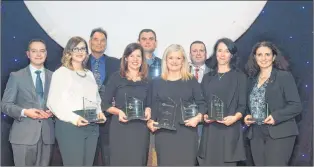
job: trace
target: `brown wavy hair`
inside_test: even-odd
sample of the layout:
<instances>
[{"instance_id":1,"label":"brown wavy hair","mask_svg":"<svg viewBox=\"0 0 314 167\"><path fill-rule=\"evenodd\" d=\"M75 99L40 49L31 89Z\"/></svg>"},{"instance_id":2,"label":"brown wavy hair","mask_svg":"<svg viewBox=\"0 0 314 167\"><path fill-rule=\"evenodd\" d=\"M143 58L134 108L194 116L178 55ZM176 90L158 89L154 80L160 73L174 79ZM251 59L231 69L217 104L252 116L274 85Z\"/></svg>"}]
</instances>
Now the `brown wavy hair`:
<instances>
[{"instance_id":1,"label":"brown wavy hair","mask_svg":"<svg viewBox=\"0 0 314 167\"><path fill-rule=\"evenodd\" d=\"M139 50L141 51L141 55L142 59L141 66L139 70L139 74L142 80L143 79L147 79L148 71L148 66L146 62L146 59L144 55L144 51L142 46L140 44L136 43L130 43L125 49L123 55L121 59L120 66L120 74L122 77L126 77L126 74L128 70L126 58L130 56L135 50Z\"/></svg>"}]
</instances>

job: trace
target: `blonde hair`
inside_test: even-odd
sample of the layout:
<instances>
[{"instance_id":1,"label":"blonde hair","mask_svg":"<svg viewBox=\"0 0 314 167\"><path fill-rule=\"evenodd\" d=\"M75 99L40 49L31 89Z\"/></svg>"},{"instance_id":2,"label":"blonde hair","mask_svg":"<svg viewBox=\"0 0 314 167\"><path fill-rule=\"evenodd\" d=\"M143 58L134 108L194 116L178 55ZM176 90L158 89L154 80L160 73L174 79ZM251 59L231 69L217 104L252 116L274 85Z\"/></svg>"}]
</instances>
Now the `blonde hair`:
<instances>
[{"instance_id":1,"label":"blonde hair","mask_svg":"<svg viewBox=\"0 0 314 167\"><path fill-rule=\"evenodd\" d=\"M186 81L192 79L193 75L189 72L189 67L187 58L186 53L181 45L175 44L171 44L173 45L168 46L165 51L163 55L162 62L162 71L161 78L165 80L169 79L168 78L169 70L168 72L167 61L167 56L171 53L176 52L180 52L183 58L183 64L181 68L181 79Z\"/></svg>"},{"instance_id":2,"label":"blonde hair","mask_svg":"<svg viewBox=\"0 0 314 167\"><path fill-rule=\"evenodd\" d=\"M74 37L73 37L67 42L66 46L63 51L63 55L61 59L61 62L63 66L69 69L74 70L73 67L72 62L72 58L73 48L75 48L79 43L83 42L85 44L86 48L86 53L87 55L84 60L82 65L84 69L85 69L87 61L88 61L88 47L87 43L82 37L76 36Z\"/></svg>"}]
</instances>

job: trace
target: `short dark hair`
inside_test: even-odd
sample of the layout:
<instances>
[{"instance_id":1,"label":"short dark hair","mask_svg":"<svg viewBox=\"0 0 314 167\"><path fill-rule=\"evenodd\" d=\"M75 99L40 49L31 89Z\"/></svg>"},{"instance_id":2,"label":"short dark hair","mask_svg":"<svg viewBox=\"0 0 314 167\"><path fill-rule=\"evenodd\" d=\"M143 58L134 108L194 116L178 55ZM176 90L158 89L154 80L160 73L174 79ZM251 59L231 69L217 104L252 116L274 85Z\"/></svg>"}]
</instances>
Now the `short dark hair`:
<instances>
[{"instance_id":1,"label":"short dark hair","mask_svg":"<svg viewBox=\"0 0 314 167\"><path fill-rule=\"evenodd\" d=\"M192 42L190 46L190 51L191 53L191 48L193 44L203 44L205 49L205 53L207 53L207 51L205 43L203 41L199 41L197 40L193 42Z\"/></svg>"},{"instance_id":2,"label":"short dark hair","mask_svg":"<svg viewBox=\"0 0 314 167\"><path fill-rule=\"evenodd\" d=\"M47 49L47 47L45 41L41 39L31 39L28 44L28 46L27 50L29 50L32 43L36 42L40 42L44 44Z\"/></svg>"},{"instance_id":3,"label":"short dark hair","mask_svg":"<svg viewBox=\"0 0 314 167\"><path fill-rule=\"evenodd\" d=\"M239 59L237 53L237 48L235 44L231 39L227 38L222 38L218 40L217 41L214 46L213 52L211 57L205 61L205 63L209 68L214 69L217 74L218 70L218 65L217 56L216 54L218 46L220 43L224 43L227 47L232 56L230 61L229 64L231 69L239 70L238 64L239 66Z\"/></svg>"},{"instance_id":4,"label":"short dark hair","mask_svg":"<svg viewBox=\"0 0 314 167\"><path fill-rule=\"evenodd\" d=\"M274 68L286 71L290 70L289 69L289 65L288 61L284 58L281 52L275 44L269 41L263 41L256 43L253 47L251 52L248 58L247 65L246 63L245 70L246 72L249 77L253 77L257 76L260 70L260 69L256 61L255 55L258 48L262 47L266 47L270 49L272 52L273 56L276 55L273 65Z\"/></svg>"},{"instance_id":5,"label":"short dark hair","mask_svg":"<svg viewBox=\"0 0 314 167\"><path fill-rule=\"evenodd\" d=\"M90 35L90 38L92 38L95 33L98 32L104 34L104 35L107 40L107 32L103 29L99 27L100 28L97 28L93 29Z\"/></svg>"},{"instance_id":6,"label":"short dark hair","mask_svg":"<svg viewBox=\"0 0 314 167\"><path fill-rule=\"evenodd\" d=\"M141 30L138 37L138 41L140 41L140 37L142 33L147 32L145 33L152 32L153 33L155 37L155 42L157 39L157 37L155 31L154 31L151 29L145 29Z\"/></svg>"}]
</instances>

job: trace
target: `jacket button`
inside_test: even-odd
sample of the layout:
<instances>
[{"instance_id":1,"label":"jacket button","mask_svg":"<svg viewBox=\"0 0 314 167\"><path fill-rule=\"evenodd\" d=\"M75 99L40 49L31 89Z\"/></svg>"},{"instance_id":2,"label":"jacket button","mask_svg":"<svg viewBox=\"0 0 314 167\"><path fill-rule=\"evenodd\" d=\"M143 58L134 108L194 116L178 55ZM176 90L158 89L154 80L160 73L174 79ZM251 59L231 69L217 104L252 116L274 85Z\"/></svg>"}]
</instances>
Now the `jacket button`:
<instances>
[{"instance_id":1,"label":"jacket button","mask_svg":"<svg viewBox=\"0 0 314 167\"><path fill-rule=\"evenodd\" d=\"M37 121L40 123L41 123L41 120Z\"/></svg>"}]
</instances>

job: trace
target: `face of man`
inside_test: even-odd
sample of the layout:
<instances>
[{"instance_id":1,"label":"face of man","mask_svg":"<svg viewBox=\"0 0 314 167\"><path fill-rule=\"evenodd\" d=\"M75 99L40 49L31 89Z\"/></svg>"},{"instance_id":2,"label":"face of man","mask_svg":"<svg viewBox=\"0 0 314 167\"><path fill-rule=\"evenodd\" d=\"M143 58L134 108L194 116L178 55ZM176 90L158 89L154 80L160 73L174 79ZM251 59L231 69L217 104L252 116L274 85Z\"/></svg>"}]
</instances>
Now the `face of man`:
<instances>
[{"instance_id":1,"label":"face of man","mask_svg":"<svg viewBox=\"0 0 314 167\"><path fill-rule=\"evenodd\" d=\"M139 43L143 48L144 50L144 52L153 53L155 51L157 44L156 38L154 34L151 32L144 32L140 34Z\"/></svg>"},{"instance_id":2,"label":"face of man","mask_svg":"<svg viewBox=\"0 0 314 167\"><path fill-rule=\"evenodd\" d=\"M47 52L45 44L41 42L39 42L35 41L37 42L32 42L29 47L29 49L26 53L29 59L30 59L30 63L34 66L40 68L43 66L47 56Z\"/></svg>"},{"instance_id":3,"label":"face of man","mask_svg":"<svg viewBox=\"0 0 314 167\"><path fill-rule=\"evenodd\" d=\"M190 58L193 64L199 66L203 65L205 63L206 57L206 50L204 45L200 43L196 43L191 46L190 54Z\"/></svg>"},{"instance_id":4,"label":"face of man","mask_svg":"<svg viewBox=\"0 0 314 167\"><path fill-rule=\"evenodd\" d=\"M107 42L107 40L104 34L100 32L95 32L91 38L89 42L91 51L92 53L103 54L106 48Z\"/></svg>"}]
</instances>

